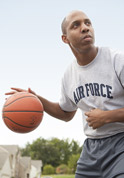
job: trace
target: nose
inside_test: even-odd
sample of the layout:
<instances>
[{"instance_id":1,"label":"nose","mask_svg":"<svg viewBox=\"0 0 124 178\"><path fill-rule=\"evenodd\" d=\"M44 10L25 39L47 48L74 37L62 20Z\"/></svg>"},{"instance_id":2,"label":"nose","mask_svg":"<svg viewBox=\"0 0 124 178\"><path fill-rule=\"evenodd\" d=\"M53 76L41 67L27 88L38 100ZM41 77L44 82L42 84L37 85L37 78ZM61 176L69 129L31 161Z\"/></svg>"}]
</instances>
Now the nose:
<instances>
[{"instance_id":1,"label":"nose","mask_svg":"<svg viewBox=\"0 0 124 178\"><path fill-rule=\"evenodd\" d=\"M89 32L89 28L86 24L82 24L81 29L81 33L85 33Z\"/></svg>"}]
</instances>

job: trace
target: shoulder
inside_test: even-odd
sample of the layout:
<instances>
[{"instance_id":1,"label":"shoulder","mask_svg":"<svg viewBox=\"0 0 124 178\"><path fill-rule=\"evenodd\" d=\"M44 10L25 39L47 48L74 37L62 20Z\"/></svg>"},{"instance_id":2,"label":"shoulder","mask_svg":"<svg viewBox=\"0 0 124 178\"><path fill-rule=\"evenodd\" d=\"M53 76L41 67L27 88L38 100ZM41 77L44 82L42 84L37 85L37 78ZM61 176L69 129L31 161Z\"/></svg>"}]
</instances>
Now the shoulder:
<instances>
[{"instance_id":1,"label":"shoulder","mask_svg":"<svg viewBox=\"0 0 124 178\"><path fill-rule=\"evenodd\" d=\"M124 56L124 52L116 49L114 49L107 47L102 47L100 48L102 52L110 54L111 56L112 57L116 59L117 58L122 58L123 60Z\"/></svg>"},{"instance_id":2,"label":"shoulder","mask_svg":"<svg viewBox=\"0 0 124 178\"><path fill-rule=\"evenodd\" d=\"M124 62L124 52L116 49L114 49L107 47L102 47L100 48L101 54L102 55L106 58L113 63L114 67L116 65L122 65Z\"/></svg>"},{"instance_id":3,"label":"shoulder","mask_svg":"<svg viewBox=\"0 0 124 178\"><path fill-rule=\"evenodd\" d=\"M124 67L124 52L119 50L110 49L111 55L112 60L115 67L116 68L120 68Z\"/></svg>"},{"instance_id":4,"label":"shoulder","mask_svg":"<svg viewBox=\"0 0 124 178\"><path fill-rule=\"evenodd\" d=\"M100 51L103 53L109 53L115 55L123 55L124 57L124 52L119 50L108 47L99 47Z\"/></svg>"},{"instance_id":5,"label":"shoulder","mask_svg":"<svg viewBox=\"0 0 124 178\"><path fill-rule=\"evenodd\" d=\"M108 51L109 49L110 59L112 64L114 68L114 69L118 76L120 76L121 72L124 71L124 52L116 49L110 49L109 47Z\"/></svg>"}]
</instances>

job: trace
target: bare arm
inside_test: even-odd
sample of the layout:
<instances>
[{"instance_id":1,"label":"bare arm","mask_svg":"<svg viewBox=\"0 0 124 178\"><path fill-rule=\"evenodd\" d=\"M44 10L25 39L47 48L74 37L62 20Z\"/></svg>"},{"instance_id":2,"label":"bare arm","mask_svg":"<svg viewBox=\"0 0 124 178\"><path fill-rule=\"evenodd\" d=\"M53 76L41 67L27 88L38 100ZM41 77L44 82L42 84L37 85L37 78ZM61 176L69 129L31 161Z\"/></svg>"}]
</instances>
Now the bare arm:
<instances>
[{"instance_id":1,"label":"bare arm","mask_svg":"<svg viewBox=\"0 0 124 178\"><path fill-rule=\"evenodd\" d=\"M35 95L39 98L43 105L44 109L45 112L54 117L67 122L68 121L70 121L74 116L76 112L76 111L71 112L67 112L62 110L59 105L59 103L55 103L48 100L38 95L33 91L29 88L28 90L24 90L19 88L10 88L14 91L12 91L4 94L9 95L11 95L17 92L25 92L23 91L31 93Z\"/></svg>"},{"instance_id":2,"label":"bare arm","mask_svg":"<svg viewBox=\"0 0 124 178\"><path fill-rule=\"evenodd\" d=\"M90 127L92 127L94 129L98 128L106 124L116 122L124 122L124 108L120 108L122 109L111 110L109 111L105 111L98 109L94 109L89 112L86 112L85 114L87 117L87 119L86 119Z\"/></svg>"},{"instance_id":3,"label":"bare arm","mask_svg":"<svg viewBox=\"0 0 124 178\"><path fill-rule=\"evenodd\" d=\"M41 101L44 107L45 112L52 116L61 120L68 121L70 121L73 117L74 116L76 111L71 112L67 112L62 110L59 105L59 103L56 103L49 101L42 97L38 95L37 95L38 97Z\"/></svg>"}]
</instances>

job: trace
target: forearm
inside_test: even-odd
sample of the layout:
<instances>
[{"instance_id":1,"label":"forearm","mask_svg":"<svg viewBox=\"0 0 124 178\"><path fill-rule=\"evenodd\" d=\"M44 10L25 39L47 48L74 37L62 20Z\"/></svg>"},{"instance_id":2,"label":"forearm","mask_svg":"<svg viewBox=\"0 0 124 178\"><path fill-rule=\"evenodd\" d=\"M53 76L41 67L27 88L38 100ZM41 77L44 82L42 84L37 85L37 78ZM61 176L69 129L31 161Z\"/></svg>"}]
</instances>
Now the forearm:
<instances>
[{"instance_id":1,"label":"forearm","mask_svg":"<svg viewBox=\"0 0 124 178\"><path fill-rule=\"evenodd\" d=\"M120 122L124 122L124 108L120 108L122 109L111 110L109 111L105 111L106 119L105 118L106 123Z\"/></svg>"},{"instance_id":2,"label":"forearm","mask_svg":"<svg viewBox=\"0 0 124 178\"><path fill-rule=\"evenodd\" d=\"M44 111L53 117L54 117L61 120L66 121L70 121L73 117L76 111L72 112L68 112L64 111L60 108L59 103L56 103L49 101L46 99L38 95L36 95L40 100L42 102L44 109Z\"/></svg>"},{"instance_id":3,"label":"forearm","mask_svg":"<svg viewBox=\"0 0 124 178\"><path fill-rule=\"evenodd\" d=\"M124 108L113 110L109 110L107 111L101 110L97 108L85 113L85 114L87 117L86 121L88 122L88 125L94 129L96 129L100 127L105 125L106 124L117 122L124 122Z\"/></svg>"}]
</instances>

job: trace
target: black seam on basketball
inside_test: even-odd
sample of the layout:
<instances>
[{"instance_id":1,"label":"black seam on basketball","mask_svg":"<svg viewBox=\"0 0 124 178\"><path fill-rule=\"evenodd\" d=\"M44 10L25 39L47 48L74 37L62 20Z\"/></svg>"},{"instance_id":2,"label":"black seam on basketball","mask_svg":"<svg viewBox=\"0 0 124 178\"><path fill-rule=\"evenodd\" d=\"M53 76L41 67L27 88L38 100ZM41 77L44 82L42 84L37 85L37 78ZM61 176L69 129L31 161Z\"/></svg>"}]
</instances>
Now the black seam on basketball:
<instances>
[{"instance_id":1,"label":"black seam on basketball","mask_svg":"<svg viewBox=\"0 0 124 178\"><path fill-rule=\"evenodd\" d=\"M9 118L8 117L4 117L4 119L8 119L9 120L15 124L22 127L29 128L35 128L32 126L26 126L19 124L15 122ZM40 124L36 125L34 126L36 127ZM8 125L8 124L7 123L7 125Z\"/></svg>"},{"instance_id":2,"label":"black seam on basketball","mask_svg":"<svg viewBox=\"0 0 124 178\"><path fill-rule=\"evenodd\" d=\"M24 111L26 110L20 110L22 111L18 110L14 111L16 110L11 111L7 110L9 111L3 111L3 113L10 112L32 112L39 113L43 113L43 111L32 111L28 110Z\"/></svg>"},{"instance_id":3,"label":"black seam on basketball","mask_svg":"<svg viewBox=\"0 0 124 178\"><path fill-rule=\"evenodd\" d=\"M23 98L30 97L36 97L34 96L24 96L19 98L18 98L8 104L5 103L4 107L6 107L18 100Z\"/></svg>"}]
</instances>

